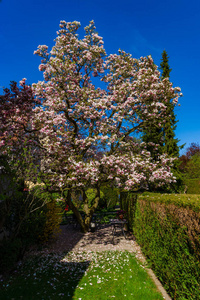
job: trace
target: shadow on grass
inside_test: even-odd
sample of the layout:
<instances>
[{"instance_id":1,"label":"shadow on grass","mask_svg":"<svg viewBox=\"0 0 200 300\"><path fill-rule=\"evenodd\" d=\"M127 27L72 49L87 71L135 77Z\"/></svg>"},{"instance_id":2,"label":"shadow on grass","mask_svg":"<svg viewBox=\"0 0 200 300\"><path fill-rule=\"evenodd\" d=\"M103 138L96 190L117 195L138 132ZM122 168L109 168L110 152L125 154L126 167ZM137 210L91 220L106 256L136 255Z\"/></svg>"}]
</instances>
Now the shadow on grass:
<instances>
[{"instance_id":1,"label":"shadow on grass","mask_svg":"<svg viewBox=\"0 0 200 300\"><path fill-rule=\"evenodd\" d=\"M40 249L36 249L28 254L23 262L22 266L18 267L11 275L11 276L0 283L1 292L0 293L0 299L31 299L72 299L77 286L87 270L90 264L89 260L83 261L80 256L78 261L73 256L73 250L79 242L78 251L80 253L85 251L84 247L89 246L91 251L93 250L93 246L96 245L100 248L101 245L105 246L112 243L112 228L109 224L102 225L94 232L89 232L85 234L81 232L80 227L61 225L61 232L56 240L45 245ZM120 240L124 238L120 231L117 231L114 240L116 245ZM66 255L67 253L72 256L70 260L66 259Z\"/></svg>"},{"instance_id":2,"label":"shadow on grass","mask_svg":"<svg viewBox=\"0 0 200 300\"><path fill-rule=\"evenodd\" d=\"M45 256L39 256L30 258L19 268L15 272L10 278L5 281L0 282L1 292L1 299L14 299L23 299L27 300L38 299L72 299L76 288L84 275L89 266L90 262L88 261L77 262L69 261L68 263L64 257L53 254Z\"/></svg>"}]
</instances>

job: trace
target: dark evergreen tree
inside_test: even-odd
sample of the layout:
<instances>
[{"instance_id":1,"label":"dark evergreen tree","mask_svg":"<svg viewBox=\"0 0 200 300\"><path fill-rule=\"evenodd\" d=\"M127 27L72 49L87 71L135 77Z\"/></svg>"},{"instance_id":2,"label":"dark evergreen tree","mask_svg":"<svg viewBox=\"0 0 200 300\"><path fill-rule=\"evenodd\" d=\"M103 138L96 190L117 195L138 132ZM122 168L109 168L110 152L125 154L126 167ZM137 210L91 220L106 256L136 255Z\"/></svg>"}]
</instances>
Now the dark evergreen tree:
<instances>
[{"instance_id":1,"label":"dark evergreen tree","mask_svg":"<svg viewBox=\"0 0 200 300\"><path fill-rule=\"evenodd\" d=\"M163 153L163 145L164 147L163 140L164 142L163 133L163 128L160 128L158 124L158 122L154 123L153 123L151 127L150 125L147 131L147 129L143 131L142 139L146 144L147 142L147 150L151 152L152 156L152 157L156 158L158 154Z\"/></svg>"},{"instance_id":2,"label":"dark evergreen tree","mask_svg":"<svg viewBox=\"0 0 200 300\"><path fill-rule=\"evenodd\" d=\"M163 128L159 126L160 121L157 118L152 125L147 128L146 128L143 130L142 139L146 144L147 142L147 150L151 152L152 157L153 157L156 159L159 154L163 153L164 139L163 134Z\"/></svg>"},{"instance_id":3,"label":"dark evergreen tree","mask_svg":"<svg viewBox=\"0 0 200 300\"><path fill-rule=\"evenodd\" d=\"M176 122L177 124L176 116L174 112L174 104L173 104L171 99L168 99L168 102L164 104L167 105L167 109L166 114L168 117L164 126L163 131L163 152L168 154L170 156L174 157L178 157L179 155L179 150L184 146L178 146L179 141L175 136ZM170 77L170 73L172 69L170 69L168 61L169 58L165 49L162 54L162 58L160 66L161 74L161 79L169 78Z\"/></svg>"},{"instance_id":4,"label":"dark evergreen tree","mask_svg":"<svg viewBox=\"0 0 200 300\"><path fill-rule=\"evenodd\" d=\"M172 69L170 69L168 62L169 57L168 56L166 50L164 50L162 54L162 60L160 66L161 72L162 70L161 79L168 78L170 77L170 71L171 73Z\"/></svg>"},{"instance_id":5,"label":"dark evergreen tree","mask_svg":"<svg viewBox=\"0 0 200 300\"><path fill-rule=\"evenodd\" d=\"M172 101L173 100L169 98L167 103L164 104L167 106L166 114L168 117L164 126L163 131L163 153L167 153L169 156L174 157L179 157L179 150L183 148L184 146L185 145L178 146L179 139L175 138L175 128L176 130L178 120L176 120L176 116L174 110L174 105ZM174 165L173 169L173 173L176 178L177 182L171 187L171 190L177 192L184 189L184 181L182 175L179 170L179 166L180 162L177 160ZM170 77L170 73L172 70L169 66L168 60L169 58L165 49L162 54L161 64L160 65L161 75L161 79L169 78Z\"/></svg>"},{"instance_id":6,"label":"dark evergreen tree","mask_svg":"<svg viewBox=\"0 0 200 300\"><path fill-rule=\"evenodd\" d=\"M163 103L167 106L166 113L166 122L162 128L161 128L155 123L145 131L143 133L143 138L142 136L143 141L150 144L146 147L152 154L152 156L156 157L158 152L160 154L166 153L172 157L179 157L179 150L183 148L184 145L178 146L179 141L175 136L176 122L177 124L176 116L174 112L174 105L171 98L169 98L168 101ZM166 51L164 49L162 56L160 67L161 73L161 80L168 80L170 76L170 72L173 70L169 66L168 60L169 58ZM173 173L177 179L177 183L172 188L173 191L177 191L182 188L183 182L178 170L178 162L176 162L174 166ZM156 152L154 149L158 147L151 146L151 142L152 143L160 145ZM151 188L154 189L154 187Z\"/></svg>"}]
</instances>

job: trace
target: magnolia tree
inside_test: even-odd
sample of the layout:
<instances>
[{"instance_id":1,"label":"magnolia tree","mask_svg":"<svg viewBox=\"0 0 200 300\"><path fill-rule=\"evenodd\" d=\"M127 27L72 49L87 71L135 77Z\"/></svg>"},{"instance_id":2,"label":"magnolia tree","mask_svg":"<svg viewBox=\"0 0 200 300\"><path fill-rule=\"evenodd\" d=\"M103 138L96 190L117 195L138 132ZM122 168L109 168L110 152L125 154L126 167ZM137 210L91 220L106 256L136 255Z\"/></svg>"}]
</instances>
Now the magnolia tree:
<instances>
[{"instance_id":1,"label":"magnolia tree","mask_svg":"<svg viewBox=\"0 0 200 300\"><path fill-rule=\"evenodd\" d=\"M61 21L54 47L48 52L48 46L39 46L35 53L43 58L39 69L44 73L44 81L33 84L32 88L36 101L42 105L36 105L32 112L30 123L31 131L37 133L35 140L37 150L41 163L41 170L40 177L50 191L57 191L65 198L68 204L75 214L84 232L88 230L94 212L98 205L101 185L106 183L124 190L136 191L142 189L147 189L151 183L159 185L170 183L175 180L170 170L171 160L165 155L157 156L157 160L151 158L150 154L146 149L146 144L140 142L135 138L151 124L162 127L166 117L165 114L167 99L173 99L174 103L178 102L180 89L172 86L168 79L159 79L160 74L151 57L151 56L134 59L131 55L119 50L118 54L107 56L103 46L103 39L96 33L93 20L85 29L85 38L79 39L77 32L80 26L79 22L68 23ZM82 194L84 210L86 214L84 221L73 203L72 194L76 189ZM96 196L92 203L89 203L86 192L89 187L96 190ZM96 87L97 77L101 82L100 87ZM157 145L153 145L156 150Z\"/></svg>"},{"instance_id":2,"label":"magnolia tree","mask_svg":"<svg viewBox=\"0 0 200 300\"><path fill-rule=\"evenodd\" d=\"M33 175L37 176L36 159L36 148L33 143L35 139L35 134L31 129L30 120L33 113L33 107L39 104L33 95L31 87L26 85L24 79L20 83L21 87L18 87L16 82L11 82L10 88L4 88L4 94L0 96L0 207L0 229L4 230L6 227L9 228L9 239L12 239L18 235L23 222L34 212L41 207L45 203L40 203L33 196L26 193L23 193L20 197L18 192L23 190L23 185L21 179L30 177L33 181Z\"/></svg>"},{"instance_id":3,"label":"magnolia tree","mask_svg":"<svg viewBox=\"0 0 200 300\"><path fill-rule=\"evenodd\" d=\"M37 154L37 149L34 145L35 141L35 132L31 128L31 118L33 114L33 109L35 106L40 104L36 98L35 100L31 87L25 84L25 78L20 83L20 88L18 87L16 82L11 82L9 90L8 88L4 88L4 94L0 96L0 157L4 157L9 161L10 167L18 170L18 177L26 177L30 170L30 166L33 166L33 162L35 165ZM32 169L32 173L30 177L33 179L33 167ZM25 173L26 169L27 171L26 176Z\"/></svg>"}]
</instances>

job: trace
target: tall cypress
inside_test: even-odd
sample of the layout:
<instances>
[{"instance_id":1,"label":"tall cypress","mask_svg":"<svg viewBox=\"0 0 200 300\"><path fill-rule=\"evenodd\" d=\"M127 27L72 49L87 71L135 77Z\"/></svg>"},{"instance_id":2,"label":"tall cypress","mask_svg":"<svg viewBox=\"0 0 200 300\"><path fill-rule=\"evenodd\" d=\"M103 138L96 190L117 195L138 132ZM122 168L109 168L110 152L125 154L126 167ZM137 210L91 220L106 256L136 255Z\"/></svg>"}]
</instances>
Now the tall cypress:
<instances>
[{"instance_id":1,"label":"tall cypress","mask_svg":"<svg viewBox=\"0 0 200 300\"><path fill-rule=\"evenodd\" d=\"M167 103L163 103L167 106L166 113L167 119L166 117L166 122L162 128L158 126L156 126L156 123L152 124L146 131L143 131L143 135L142 137L143 141L147 143L152 142L155 144L159 144L159 149L154 154L154 149L155 147L147 145L147 149L152 153L153 158L154 157L159 153L161 154L166 152L169 156L174 157L178 157L179 155L179 148L178 144L179 140L175 138L175 132L177 120L176 121L176 116L174 112L174 104L172 103L172 99L168 99ZM169 58L165 49L162 54L162 57L160 65L161 75L161 80L165 79L170 77L170 73L172 70L169 65L168 60Z\"/></svg>"},{"instance_id":2,"label":"tall cypress","mask_svg":"<svg viewBox=\"0 0 200 300\"><path fill-rule=\"evenodd\" d=\"M177 122L175 113L174 112L174 105L170 97L167 102L163 102L167 106L166 111L166 120L165 124L161 128L154 123L150 126L149 126L148 130L144 131L143 132L142 140L147 143L147 148L151 153L152 157L156 158L156 155L166 153L171 157L179 157L179 150L183 148L184 145L178 146L179 141L175 136L175 131ZM170 77L170 73L172 70L169 65L168 60L169 58L165 49L162 54L162 57L160 65L161 75L161 81ZM177 192L181 190L183 186L183 180L179 171L178 170L178 161L176 161L172 170L173 174L177 178L177 182L174 184L172 184L170 190L165 189L169 191ZM151 146L151 141L155 144L159 144L159 147L156 151L154 146ZM154 191L160 190L158 189L153 185L149 188ZM159 119L158 122L159 124Z\"/></svg>"},{"instance_id":3,"label":"tall cypress","mask_svg":"<svg viewBox=\"0 0 200 300\"><path fill-rule=\"evenodd\" d=\"M178 157L179 155L179 150L183 148L184 146L185 145L178 146L179 139L175 138L175 128L176 130L178 120L176 120L176 116L174 110L174 105L172 101L172 99L168 99L167 103L164 104L167 106L166 112L167 118L163 128L163 153L167 153L170 157ZM176 183L175 183L171 185L171 189L168 191L176 192L180 192L184 187L184 181L181 173L180 172L178 167L180 163L176 160L172 170L173 173L176 178ZM161 79L169 78L170 77L170 73L173 69L170 69L168 61L169 58L166 51L164 50L162 54L162 57L160 65L161 75Z\"/></svg>"},{"instance_id":4,"label":"tall cypress","mask_svg":"<svg viewBox=\"0 0 200 300\"><path fill-rule=\"evenodd\" d=\"M147 150L151 152L151 156L156 159L159 154L163 153L164 139L164 133L163 128L162 128L159 126L160 120L154 120L154 122L150 125L149 123L149 127L143 130L142 135L142 139L146 144L147 142Z\"/></svg>"},{"instance_id":5,"label":"tall cypress","mask_svg":"<svg viewBox=\"0 0 200 300\"><path fill-rule=\"evenodd\" d=\"M173 104L171 99L168 99L168 102L164 104L167 106L166 114L168 117L167 116L166 122L163 129L163 142L164 140L163 147L163 152L168 154L169 156L174 157L178 157L179 155L179 149L182 148L177 145L179 141L175 136L176 122L177 124L176 116L174 112L174 104ZM161 79L168 78L170 77L170 73L172 70L169 66L168 60L169 58L165 49L162 53L162 57L160 65L161 75Z\"/></svg>"},{"instance_id":6,"label":"tall cypress","mask_svg":"<svg viewBox=\"0 0 200 300\"><path fill-rule=\"evenodd\" d=\"M166 51L165 49L162 53L162 59L160 64L160 68L162 72L161 77L161 79L168 78L170 77L170 71L171 73L172 69L170 69L168 62L169 57L168 56Z\"/></svg>"}]
</instances>

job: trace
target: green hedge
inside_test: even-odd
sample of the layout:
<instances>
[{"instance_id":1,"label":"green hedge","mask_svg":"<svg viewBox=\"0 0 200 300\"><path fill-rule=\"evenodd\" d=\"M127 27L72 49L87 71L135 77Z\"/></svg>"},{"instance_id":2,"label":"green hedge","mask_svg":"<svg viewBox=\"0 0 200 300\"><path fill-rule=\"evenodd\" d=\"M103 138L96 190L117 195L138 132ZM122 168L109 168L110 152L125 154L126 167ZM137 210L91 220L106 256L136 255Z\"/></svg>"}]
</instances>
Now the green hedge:
<instances>
[{"instance_id":1,"label":"green hedge","mask_svg":"<svg viewBox=\"0 0 200 300\"><path fill-rule=\"evenodd\" d=\"M152 268L157 276L173 299L200 299L200 196L188 195L170 195L162 194L140 195L136 202L135 195L130 193L124 196L122 202L126 203L128 202L131 207L131 203L135 203L133 210L134 221L132 221L133 227L133 232L145 255L149 261Z\"/></svg>"},{"instance_id":2,"label":"green hedge","mask_svg":"<svg viewBox=\"0 0 200 300\"><path fill-rule=\"evenodd\" d=\"M175 204L178 207L180 207L194 210L196 213L200 212L200 193L199 195L189 194L167 194L151 193L147 193L147 192L140 195L139 194L139 199L144 199L149 200L155 202L163 203L167 205L171 204Z\"/></svg>"},{"instance_id":3,"label":"green hedge","mask_svg":"<svg viewBox=\"0 0 200 300\"><path fill-rule=\"evenodd\" d=\"M125 192L120 192L120 205L122 210L126 211L126 218L128 221L128 229L132 231L134 226L135 216L136 210L137 198L137 194Z\"/></svg>"}]
</instances>

